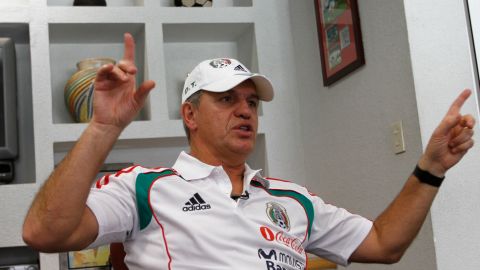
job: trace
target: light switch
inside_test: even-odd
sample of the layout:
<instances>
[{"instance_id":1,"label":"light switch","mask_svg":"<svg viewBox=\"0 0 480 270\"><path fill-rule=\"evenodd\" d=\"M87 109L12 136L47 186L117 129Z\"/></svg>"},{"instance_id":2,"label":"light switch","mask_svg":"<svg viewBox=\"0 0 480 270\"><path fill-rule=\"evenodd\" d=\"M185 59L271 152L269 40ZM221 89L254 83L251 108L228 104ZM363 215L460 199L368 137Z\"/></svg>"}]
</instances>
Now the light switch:
<instances>
[{"instance_id":1,"label":"light switch","mask_svg":"<svg viewBox=\"0 0 480 270\"><path fill-rule=\"evenodd\" d=\"M403 126L402 121L397 121L399 122L396 122L391 125L392 139L394 152L395 154L399 154L405 152L405 145L403 131Z\"/></svg>"}]
</instances>

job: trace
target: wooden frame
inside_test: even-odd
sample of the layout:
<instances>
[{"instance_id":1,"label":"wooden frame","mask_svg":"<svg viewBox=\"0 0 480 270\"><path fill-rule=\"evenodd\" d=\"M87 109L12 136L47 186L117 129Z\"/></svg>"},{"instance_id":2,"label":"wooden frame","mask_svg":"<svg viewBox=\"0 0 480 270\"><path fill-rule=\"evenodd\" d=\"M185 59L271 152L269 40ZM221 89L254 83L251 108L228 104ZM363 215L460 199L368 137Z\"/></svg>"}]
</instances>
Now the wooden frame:
<instances>
[{"instance_id":1,"label":"wooden frame","mask_svg":"<svg viewBox=\"0 0 480 270\"><path fill-rule=\"evenodd\" d=\"M321 59L323 80L324 86L329 86L366 63L365 62L357 2L357 0L315 0L315 7Z\"/></svg>"}]
</instances>

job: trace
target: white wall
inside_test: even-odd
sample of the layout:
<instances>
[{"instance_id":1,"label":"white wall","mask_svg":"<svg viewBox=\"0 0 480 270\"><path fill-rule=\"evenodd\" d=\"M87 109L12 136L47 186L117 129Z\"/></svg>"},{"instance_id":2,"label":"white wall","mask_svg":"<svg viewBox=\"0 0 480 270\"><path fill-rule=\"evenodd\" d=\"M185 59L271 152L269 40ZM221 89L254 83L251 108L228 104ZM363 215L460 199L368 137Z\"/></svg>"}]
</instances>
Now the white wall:
<instances>
[{"instance_id":1,"label":"white wall","mask_svg":"<svg viewBox=\"0 0 480 270\"><path fill-rule=\"evenodd\" d=\"M255 11L255 18L259 23L255 25L259 70L272 80L275 90L275 97L273 102L263 103L263 116L260 123L260 128L266 131L266 149L268 169L268 176L292 180L301 184L305 184L304 145L301 139L301 132L302 124L299 120L299 108L295 66L295 57L293 53L292 31L289 19L289 0L258 0L253 2Z\"/></svg>"},{"instance_id":2,"label":"white wall","mask_svg":"<svg viewBox=\"0 0 480 270\"><path fill-rule=\"evenodd\" d=\"M298 84L297 89L300 100L300 111L304 142L307 185L312 191L318 194L328 202L341 206L372 219L378 216L400 190L421 155L421 145L413 79L410 60L404 9L402 0L388 1L377 0L359 1L360 17L365 51L366 65L330 87L323 87L314 8L314 1L290 1L291 17ZM352 264L349 269L436 269L434 246L430 218L428 218L419 236L399 264L390 266ZM389 124L403 119L407 151L400 155L395 155L392 150Z\"/></svg>"},{"instance_id":3,"label":"white wall","mask_svg":"<svg viewBox=\"0 0 480 270\"><path fill-rule=\"evenodd\" d=\"M452 101L462 89L475 87L474 78L472 56L463 1L433 0L420 1L412 0L405 0L405 9L418 108L423 146L426 145L429 136ZM479 191L480 187L480 149L478 145L480 132L477 125L475 138L477 146L473 148L465 159L447 174L447 180L439 193L432 209L432 218L438 269L443 270L460 269L469 270L480 269L479 251L480 247L480 219L478 207L480 203ZM477 89L476 93L464 106L463 112L473 114L479 120Z\"/></svg>"}]
</instances>

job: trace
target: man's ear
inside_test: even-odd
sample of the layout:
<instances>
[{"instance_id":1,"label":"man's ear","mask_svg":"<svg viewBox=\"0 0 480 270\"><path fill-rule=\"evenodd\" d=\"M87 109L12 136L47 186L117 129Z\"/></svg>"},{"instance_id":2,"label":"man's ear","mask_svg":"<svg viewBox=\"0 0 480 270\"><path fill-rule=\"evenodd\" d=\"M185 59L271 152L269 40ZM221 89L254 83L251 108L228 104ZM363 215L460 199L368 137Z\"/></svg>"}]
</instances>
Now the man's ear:
<instances>
[{"instance_id":1,"label":"man's ear","mask_svg":"<svg viewBox=\"0 0 480 270\"><path fill-rule=\"evenodd\" d=\"M191 103L190 102L187 102L183 103L180 109L180 112L184 122L188 129L191 131L195 130L197 128L196 117L196 112L197 108Z\"/></svg>"}]
</instances>

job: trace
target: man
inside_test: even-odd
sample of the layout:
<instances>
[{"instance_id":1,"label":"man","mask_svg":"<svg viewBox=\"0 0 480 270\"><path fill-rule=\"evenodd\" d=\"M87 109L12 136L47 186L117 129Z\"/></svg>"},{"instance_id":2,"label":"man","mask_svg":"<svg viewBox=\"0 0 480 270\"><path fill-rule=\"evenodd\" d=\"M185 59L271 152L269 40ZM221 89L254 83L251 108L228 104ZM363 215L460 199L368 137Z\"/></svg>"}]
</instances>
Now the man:
<instances>
[{"instance_id":1,"label":"man","mask_svg":"<svg viewBox=\"0 0 480 270\"><path fill-rule=\"evenodd\" d=\"M420 229L447 170L457 163L473 145L473 116L460 114L461 107L470 94L468 90L461 93L435 131L413 174L409 177L402 191L374 222L327 204L301 187L290 182L262 177L259 172L250 168L245 162L254 147L258 124L257 112L259 100L270 101L273 97L273 90L268 79L261 75L250 73L245 66L233 59L215 59L202 62L192 72L187 79L183 90L181 111L190 144L190 153L181 153L173 169L163 168L151 169L135 166L102 178L91 191L92 181L120 133L138 113L154 83L147 80L135 91L134 41L130 34L125 34L125 55L117 66L106 65L99 70L95 82L94 115L86 130L72 150L55 170L37 195L25 220L23 236L26 243L39 250L46 252L73 250L114 242L124 242L128 268L134 269L304 269L306 265L306 250L344 265L353 262L393 263L399 260Z\"/></svg>"}]
</instances>

